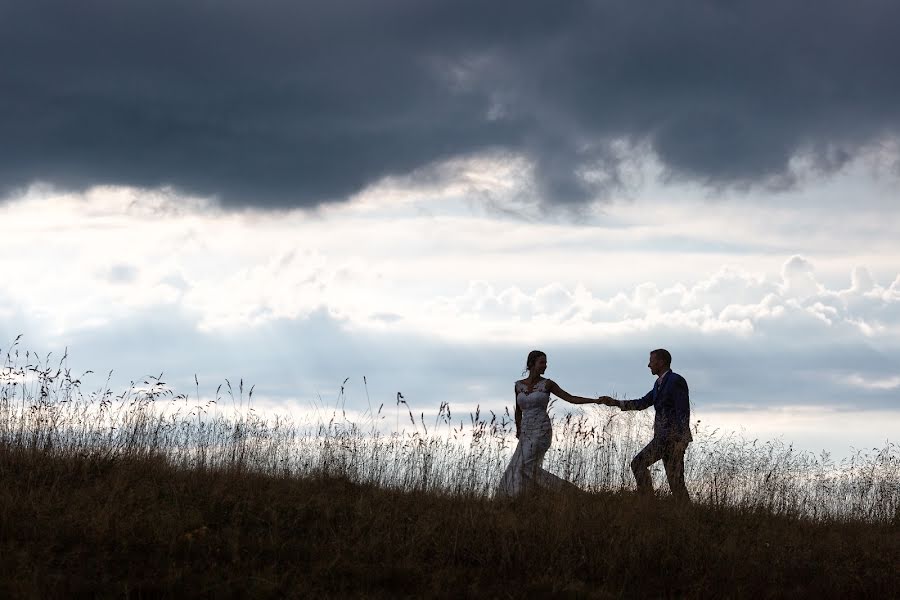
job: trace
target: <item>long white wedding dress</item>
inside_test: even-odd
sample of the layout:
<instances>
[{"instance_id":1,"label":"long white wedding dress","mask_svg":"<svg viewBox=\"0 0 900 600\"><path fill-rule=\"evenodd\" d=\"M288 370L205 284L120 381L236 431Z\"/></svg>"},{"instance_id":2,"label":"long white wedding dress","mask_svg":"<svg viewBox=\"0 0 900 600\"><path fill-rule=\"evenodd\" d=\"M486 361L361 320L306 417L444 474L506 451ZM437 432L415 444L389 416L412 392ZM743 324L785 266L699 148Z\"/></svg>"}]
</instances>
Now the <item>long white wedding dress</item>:
<instances>
[{"instance_id":1,"label":"long white wedding dress","mask_svg":"<svg viewBox=\"0 0 900 600\"><path fill-rule=\"evenodd\" d=\"M513 497L537 488L556 490L576 487L572 484L542 468L543 459L552 442L552 426L547 410L551 393L547 390L550 380L541 379L529 394L526 382L518 381L515 387L517 404L522 413L518 444L497 489L497 497Z\"/></svg>"}]
</instances>

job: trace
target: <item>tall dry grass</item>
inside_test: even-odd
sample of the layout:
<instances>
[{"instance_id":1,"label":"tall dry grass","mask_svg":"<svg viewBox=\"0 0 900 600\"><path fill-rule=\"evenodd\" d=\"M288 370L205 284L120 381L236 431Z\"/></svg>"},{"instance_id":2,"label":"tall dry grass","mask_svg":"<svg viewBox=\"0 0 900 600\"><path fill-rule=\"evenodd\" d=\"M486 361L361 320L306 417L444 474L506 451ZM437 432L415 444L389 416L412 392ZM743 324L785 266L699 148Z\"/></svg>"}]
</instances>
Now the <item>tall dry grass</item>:
<instances>
[{"instance_id":1,"label":"tall dry grass","mask_svg":"<svg viewBox=\"0 0 900 600\"><path fill-rule=\"evenodd\" d=\"M284 416L259 414L252 406L253 390L225 381L209 399L204 400L195 377L195 390L176 394L159 376L137 382L117 393L106 384L87 392L81 378L66 368L66 356L58 360L18 348L18 339L4 354L0 375L0 450L38 452L48 456L109 460L157 458L174 467L192 470L240 472L291 477L330 476L380 488L490 498L516 442L511 415L476 412L458 416L447 403L441 405L435 415L414 414L400 393L386 412L383 404L352 420L338 409L325 418L298 421ZM714 507L728 507L817 520L896 522L900 513L900 447L895 443L834 463L827 454L802 453L783 441L761 442L697 426L686 460L686 478L694 501ZM545 460L545 467L587 491L622 491L634 487L629 461L650 437L651 414L623 413L603 406L576 413L553 410L554 443ZM656 487L666 489L661 466L656 464L654 475Z\"/></svg>"}]
</instances>

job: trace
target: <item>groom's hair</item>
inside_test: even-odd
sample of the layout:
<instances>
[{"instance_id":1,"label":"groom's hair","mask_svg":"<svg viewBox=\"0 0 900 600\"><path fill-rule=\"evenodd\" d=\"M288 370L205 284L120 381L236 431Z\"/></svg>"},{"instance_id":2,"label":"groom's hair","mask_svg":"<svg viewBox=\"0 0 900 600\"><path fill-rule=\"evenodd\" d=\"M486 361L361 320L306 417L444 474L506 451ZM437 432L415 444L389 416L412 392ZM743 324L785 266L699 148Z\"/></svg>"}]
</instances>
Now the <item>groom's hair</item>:
<instances>
[{"instance_id":1,"label":"groom's hair","mask_svg":"<svg viewBox=\"0 0 900 600\"><path fill-rule=\"evenodd\" d=\"M672 358L671 354L665 349L660 349L662 348L651 351L651 355L655 355L663 360L667 365L671 366Z\"/></svg>"}]
</instances>

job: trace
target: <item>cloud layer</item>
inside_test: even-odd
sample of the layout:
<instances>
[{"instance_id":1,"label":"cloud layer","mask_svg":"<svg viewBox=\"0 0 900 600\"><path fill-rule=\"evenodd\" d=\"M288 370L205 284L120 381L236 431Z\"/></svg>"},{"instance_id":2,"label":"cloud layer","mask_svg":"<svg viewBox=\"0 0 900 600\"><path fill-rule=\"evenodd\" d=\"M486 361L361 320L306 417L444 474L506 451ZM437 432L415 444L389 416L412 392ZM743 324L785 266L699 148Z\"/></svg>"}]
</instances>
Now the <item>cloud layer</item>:
<instances>
[{"instance_id":1,"label":"cloud layer","mask_svg":"<svg viewBox=\"0 0 900 600\"><path fill-rule=\"evenodd\" d=\"M464 214L449 202L440 214L421 215L422 206L370 198L318 212L240 213L188 206L190 200L125 189L97 188L86 195L35 195L0 207L7 234L0 239L0 264L6 277L0 289L0 346L24 332L27 346L40 352L70 350L73 369L113 370L125 380L163 371L178 390L193 389L193 373L213 388L226 377L255 384L259 398L304 405L322 395L328 402L346 376L353 377L350 409L368 406L359 379L368 376L373 402L390 402L399 390L417 410L433 410L441 401L502 411L509 402L509 383L520 375L525 354L535 346L551 354L551 374L573 393L637 395L647 391L646 352L661 345L673 351L677 370L689 376L697 414L768 410L784 416L798 409L821 413L834 425L845 412L896 411L900 377L900 278L892 217L883 212L859 229L849 215L826 220L818 212L801 210L786 216L766 209L756 225L748 205L610 204L600 224L578 226ZM732 244L724 254L717 248L723 240Z\"/></svg>"},{"instance_id":2,"label":"cloud layer","mask_svg":"<svg viewBox=\"0 0 900 600\"><path fill-rule=\"evenodd\" d=\"M727 333L739 337L762 336L777 339L780 347L791 346L799 333L804 346L816 339L836 341L842 338L861 336L894 346L900 335L900 274L887 286L879 285L865 267L858 267L851 273L850 287L838 290L828 289L817 280L812 262L795 255L785 262L779 277L755 274L728 266L696 282L680 283L661 289L654 282L642 283L629 292L621 292L609 298L597 297L582 285L571 289L557 282L547 284L529 294L514 286L499 290L486 281L473 281L463 295L434 301L433 308L444 322L451 323L459 319L474 319L480 323L509 324L511 335L520 325L542 323L539 333L545 337L573 337L587 339L600 335L620 337L639 333L665 330L706 334Z\"/></svg>"},{"instance_id":3,"label":"cloud layer","mask_svg":"<svg viewBox=\"0 0 900 600\"><path fill-rule=\"evenodd\" d=\"M135 2L40 0L21 2L0 0L0 189L4 196L37 180L79 189L102 183L152 188L168 186L200 196L216 196L228 205L264 207L310 206L346 197L389 175L405 174L451 158L501 152L530 164L534 195L548 203L583 202L622 182L625 158L647 152L661 163L665 175L717 186L791 185L798 157L821 172L838 168L862 149L896 137L900 128L900 53L896 33L900 5L889 0L801 2L795 1L666 3L657 1L548 3L533 1L478 3L466 0L356 2Z\"/></svg>"}]
</instances>

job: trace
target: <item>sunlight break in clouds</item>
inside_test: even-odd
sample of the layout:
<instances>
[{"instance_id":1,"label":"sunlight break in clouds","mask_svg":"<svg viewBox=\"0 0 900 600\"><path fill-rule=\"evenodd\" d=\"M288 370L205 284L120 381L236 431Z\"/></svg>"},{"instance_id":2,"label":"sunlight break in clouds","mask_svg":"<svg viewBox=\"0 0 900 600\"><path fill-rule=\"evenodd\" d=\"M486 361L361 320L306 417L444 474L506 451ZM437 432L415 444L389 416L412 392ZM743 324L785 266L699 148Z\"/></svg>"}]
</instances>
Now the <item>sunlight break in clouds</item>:
<instances>
[{"instance_id":1,"label":"sunlight break in clouds","mask_svg":"<svg viewBox=\"0 0 900 600\"><path fill-rule=\"evenodd\" d=\"M672 228L645 223L639 229L625 225L635 204L610 205L588 223L576 227L562 222L525 222L462 210L457 200L467 188L444 190L444 199L437 203L424 191L431 214L420 213L413 189L407 191L402 210L376 203L360 214L367 201L317 215L300 212L278 214L221 212L198 201L183 203L161 194L100 188L85 197L35 194L5 206L9 248L24 247L37 234L43 242L29 253L8 254L3 266L11 278L24 284L7 288L7 311L17 304L55 331L108 324L141 308L176 305L197 317L199 328L210 331L252 327L278 319L302 319L321 308L353 327L419 331L446 338L476 341L489 331L491 338L518 339L523 322L534 339L588 339L596 335L622 335L661 327L694 332L777 335L778 327L887 340L897 333L899 279L883 262L877 265L885 282L861 265L844 272L848 256L834 258L813 243L808 250L821 259L781 253L787 237L723 255L711 237L706 249L680 243L677 232L682 226L693 241L692 220L680 217ZM727 225L732 216L722 205L705 209L706 235L731 242L755 239L752 226L735 234ZM655 246L661 231L666 231L666 247ZM819 281L822 265L829 283Z\"/></svg>"}]
</instances>

